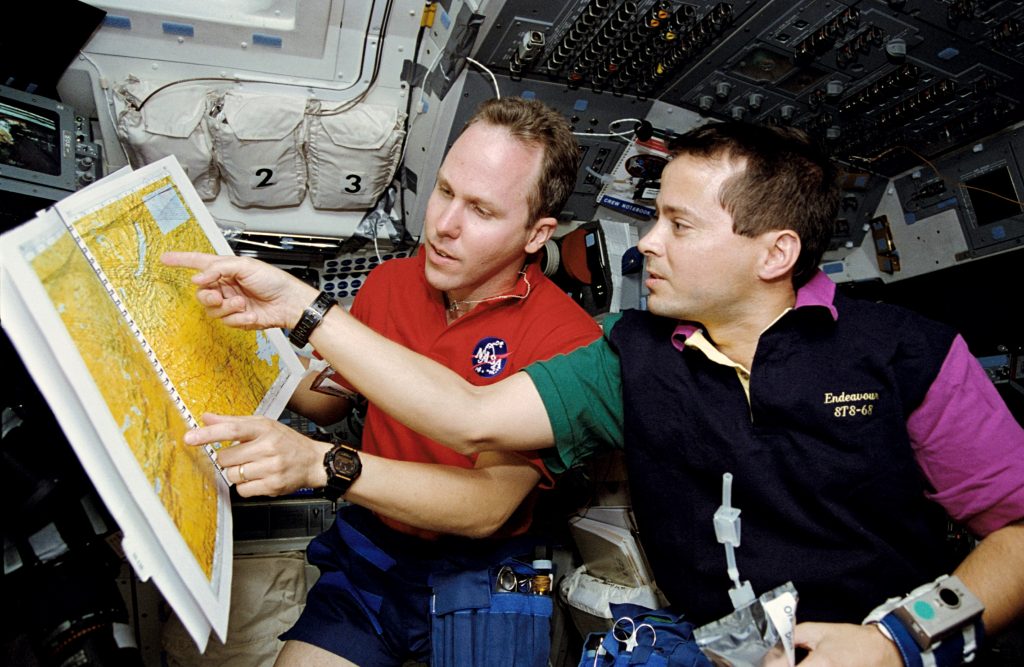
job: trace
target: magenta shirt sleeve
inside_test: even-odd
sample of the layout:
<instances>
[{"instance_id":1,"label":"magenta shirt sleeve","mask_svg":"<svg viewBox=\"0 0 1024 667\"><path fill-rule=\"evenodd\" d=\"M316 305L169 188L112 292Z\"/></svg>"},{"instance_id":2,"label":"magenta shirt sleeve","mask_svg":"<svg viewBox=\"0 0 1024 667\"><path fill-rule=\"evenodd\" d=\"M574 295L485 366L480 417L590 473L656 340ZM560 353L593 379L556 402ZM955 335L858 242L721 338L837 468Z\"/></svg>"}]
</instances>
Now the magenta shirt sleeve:
<instances>
[{"instance_id":1,"label":"magenta shirt sleeve","mask_svg":"<svg viewBox=\"0 0 1024 667\"><path fill-rule=\"evenodd\" d=\"M935 490L927 496L943 506L952 518L964 524L977 535L982 537L1012 522L1024 518L1024 431L1011 414L979 363L970 353L963 338L957 335L936 379L932 384L923 402L908 419L908 430L918 463Z\"/></svg>"}]
</instances>

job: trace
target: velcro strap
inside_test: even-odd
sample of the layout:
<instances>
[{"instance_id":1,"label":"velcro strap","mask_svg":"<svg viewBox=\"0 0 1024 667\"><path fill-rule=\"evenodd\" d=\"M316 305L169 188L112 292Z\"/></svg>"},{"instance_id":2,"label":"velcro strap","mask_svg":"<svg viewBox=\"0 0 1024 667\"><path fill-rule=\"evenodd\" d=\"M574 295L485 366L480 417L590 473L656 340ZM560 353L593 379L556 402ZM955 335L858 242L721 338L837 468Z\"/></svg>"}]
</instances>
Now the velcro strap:
<instances>
[{"instance_id":1,"label":"velcro strap","mask_svg":"<svg viewBox=\"0 0 1024 667\"><path fill-rule=\"evenodd\" d=\"M885 628L899 650L906 667L952 667L973 661L984 638L984 627L979 616L973 623L967 625L959 632L953 633L925 651L921 651L910 632L894 614L890 613L877 622Z\"/></svg>"},{"instance_id":2,"label":"velcro strap","mask_svg":"<svg viewBox=\"0 0 1024 667\"><path fill-rule=\"evenodd\" d=\"M359 555L382 571L387 571L396 565L396 560L378 547L368 538L339 516L336 520L340 534L346 545Z\"/></svg>"},{"instance_id":3,"label":"velcro strap","mask_svg":"<svg viewBox=\"0 0 1024 667\"><path fill-rule=\"evenodd\" d=\"M893 613L888 613L878 623L885 628L896 645L906 667L923 667L921 652L915 640L908 630Z\"/></svg>"}]
</instances>

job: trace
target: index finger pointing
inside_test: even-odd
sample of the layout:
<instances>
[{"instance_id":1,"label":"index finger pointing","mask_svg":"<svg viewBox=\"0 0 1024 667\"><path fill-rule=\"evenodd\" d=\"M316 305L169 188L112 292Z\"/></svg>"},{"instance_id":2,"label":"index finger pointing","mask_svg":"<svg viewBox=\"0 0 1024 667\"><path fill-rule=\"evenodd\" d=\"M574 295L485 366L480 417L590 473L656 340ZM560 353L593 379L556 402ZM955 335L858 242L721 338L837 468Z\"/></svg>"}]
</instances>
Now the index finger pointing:
<instances>
[{"instance_id":1,"label":"index finger pointing","mask_svg":"<svg viewBox=\"0 0 1024 667\"><path fill-rule=\"evenodd\" d=\"M163 264L170 266L189 268L203 271L210 267L217 260L218 255L196 252L188 252L170 251L162 254L160 259Z\"/></svg>"},{"instance_id":2,"label":"index finger pointing","mask_svg":"<svg viewBox=\"0 0 1024 667\"><path fill-rule=\"evenodd\" d=\"M191 282L201 287L213 286L226 277L232 276L239 268L236 257L194 252L166 252L161 257L161 261L168 266L194 269L199 271L191 276Z\"/></svg>"},{"instance_id":3,"label":"index finger pointing","mask_svg":"<svg viewBox=\"0 0 1024 667\"><path fill-rule=\"evenodd\" d=\"M184 440L187 445L203 445L224 442L230 443L244 439L239 425L233 422L226 422L217 424L200 427L193 429L184 434Z\"/></svg>"}]
</instances>

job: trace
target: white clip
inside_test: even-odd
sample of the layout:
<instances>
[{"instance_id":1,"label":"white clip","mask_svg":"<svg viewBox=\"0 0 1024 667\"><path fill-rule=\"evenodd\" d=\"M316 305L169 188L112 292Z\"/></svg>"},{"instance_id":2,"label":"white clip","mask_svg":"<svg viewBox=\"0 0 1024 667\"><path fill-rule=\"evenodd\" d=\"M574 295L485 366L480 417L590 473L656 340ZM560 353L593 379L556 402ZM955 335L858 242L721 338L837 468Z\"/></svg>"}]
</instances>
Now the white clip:
<instances>
[{"instance_id":1,"label":"white clip","mask_svg":"<svg viewBox=\"0 0 1024 667\"><path fill-rule=\"evenodd\" d=\"M725 546L728 574L735 586L728 591L735 610L754 601L755 597L750 582L746 581L741 582L735 557L735 547L740 546L741 536L740 510L731 506L731 498L732 476L729 472L723 474L722 504L716 511L713 518L716 537L719 543Z\"/></svg>"}]
</instances>

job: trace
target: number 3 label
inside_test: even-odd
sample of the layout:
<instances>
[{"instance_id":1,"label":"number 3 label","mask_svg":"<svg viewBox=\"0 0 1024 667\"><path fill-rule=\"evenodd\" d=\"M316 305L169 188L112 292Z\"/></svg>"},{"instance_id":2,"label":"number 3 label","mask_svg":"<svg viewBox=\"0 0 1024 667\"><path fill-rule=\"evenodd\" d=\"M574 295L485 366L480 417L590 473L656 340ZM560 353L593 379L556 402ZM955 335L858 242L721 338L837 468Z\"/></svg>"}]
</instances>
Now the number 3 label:
<instances>
[{"instance_id":1,"label":"number 3 label","mask_svg":"<svg viewBox=\"0 0 1024 667\"><path fill-rule=\"evenodd\" d=\"M361 189L361 176L353 174L349 174L344 178L350 182L349 186L344 188L344 191L348 193L358 193Z\"/></svg>"}]
</instances>

